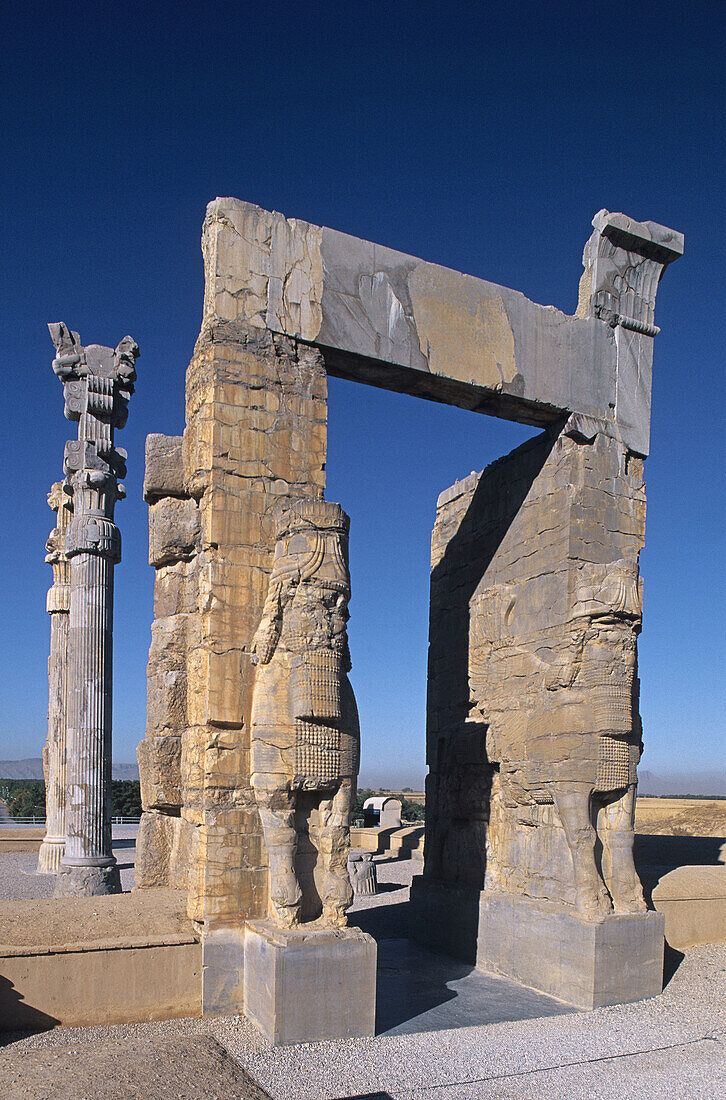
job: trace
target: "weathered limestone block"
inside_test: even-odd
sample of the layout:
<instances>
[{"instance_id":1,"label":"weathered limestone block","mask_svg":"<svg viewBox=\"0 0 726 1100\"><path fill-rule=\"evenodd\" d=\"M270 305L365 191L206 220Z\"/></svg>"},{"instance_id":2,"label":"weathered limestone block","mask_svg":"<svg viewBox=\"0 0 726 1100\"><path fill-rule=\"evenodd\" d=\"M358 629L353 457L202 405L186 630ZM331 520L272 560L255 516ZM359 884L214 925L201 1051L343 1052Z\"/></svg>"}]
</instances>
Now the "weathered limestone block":
<instances>
[{"instance_id":1,"label":"weathered limestone block","mask_svg":"<svg viewBox=\"0 0 726 1100\"><path fill-rule=\"evenodd\" d=\"M157 620L152 624L152 637L147 674L147 735L159 734L166 730L181 734L187 723L187 677L188 617L184 615L177 615Z\"/></svg>"},{"instance_id":2,"label":"weathered limestone block","mask_svg":"<svg viewBox=\"0 0 726 1100\"><path fill-rule=\"evenodd\" d=\"M375 1035L376 973L377 945L372 937L356 928L321 930L311 933L301 929L283 929L274 921L254 921L246 927L244 939L244 1011L273 1046L330 1039L344 1039ZM301 996L301 990L310 990L311 996Z\"/></svg>"},{"instance_id":3,"label":"weathered limestone block","mask_svg":"<svg viewBox=\"0 0 726 1100\"><path fill-rule=\"evenodd\" d=\"M191 558L189 561L182 560L158 567L156 571L154 591L154 614L156 620L183 614L192 614L197 611L199 587L199 565Z\"/></svg>"},{"instance_id":4,"label":"weathered limestone block","mask_svg":"<svg viewBox=\"0 0 726 1100\"><path fill-rule=\"evenodd\" d=\"M684 950L699 944L721 942L726 942L726 866L721 865L681 866L662 876L652 892L653 907L665 917L665 934L668 944L673 948Z\"/></svg>"},{"instance_id":5,"label":"weathered limestone block","mask_svg":"<svg viewBox=\"0 0 726 1100\"><path fill-rule=\"evenodd\" d=\"M143 812L137 838L135 872L136 887L145 888L161 886L187 890L189 884L190 850L194 829L184 818L163 813Z\"/></svg>"},{"instance_id":6,"label":"weathered limestone block","mask_svg":"<svg viewBox=\"0 0 726 1100\"><path fill-rule=\"evenodd\" d=\"M167 436L159 434L151 434L146 437L145 454L145 472L143 492L145 502L152 503L164 497L186 497L184 482L183 436Z\"/></svg>"},{"instance_id":7,"label":"weathered limestone block","mask_svg":"<svg viewBox=\"0 0 726 1100\"><path fill-rule=\"evenodd\" d=\"M214 325L204 330L188 373L185 454L188 488L199 500L203 518L203 552L199 560L199 643L190 650L188 666L188 719L200 746L184 751L186 757L200 761L204 771L201 781L205 825L198 830L197 858L201 861L190 906L212 926L236 922L241 910L251 916L267 915L267 856L261 840L262 827L250 783L249 728L254 672L249 649L262 613L275 542L274 517L282 497L321 497L324 480L325 444L325 374L319 351L267 334L255 336L241 327ZM239 477L236 461L263 432L265 437L265 468L248 477ZM217 424L226 427L222 441Z\"/></svg>"},{"instance_id":8,"label":"weathered limestone block","mask_svg":"<svg viewBox=\"0 0 726 1100\"><path fill-rule=\"evenodd\" d=\"M152 566L159 567L191 558L198 552L200 543L201 517L197 502L191 499L178 499L166 497L149 506L149 561Z\"/></svg>"},{"instance_id":9,"label":"weathered limestone block","mask_svg":"<svg viewBox=\"0 0 726 1100\"><path fill-rule=\"evenodd\" d=\"M683 253L683 235L662 226L602 210L594 218L595 231L585 250L585 269L576 316L569 316L552 307L536 305L517 292L330 229L287 218L233 198L218 198L208 206L203 233L205 273L204 325L219 322L299 337L324 349L329 373L531 423L548 423L566 410L617 422L622 440L634 451L647 455L654 302L657 283L666 265Z\"/></svg>"},{"instance_id":10,"label":"weathered limestone block","mask_svg":"<svg viewBox=\"0 0 726 1100\"><path fill-rule=\"evenodd\" d=\"M433 545L429 750L431 806L427 815L427 873L434 878L477 884L481 888L554 900L593 920L609 912L641 912L645 908L632 859L632 817L640 741L636 644L643 604L637 566L644 531L644 498L639 466L630 465L622 444L599 431L588 443L567 424L561 435L545 434L442 497ZM465 666L459 643L451 660L451 637L466 641ZM595 842L603 845L602 866L596 862ZM612 503L620 497L629 503L621 512ZM469 811L470 805L487 806L487 813Z\"/></svg>"},{"instance_id":11,"label":"weathered limestone block","mask_svg":"<svg viewBox=\"0 0 726 1100\"><path fill-rule=\"evenodd\" d=\"M154 736L147 737L140 742L137 751L141 784L141 797L143 808L163 811L181 808L182 802L181 779L181 736Z\"/></svg>"}]
</instances>

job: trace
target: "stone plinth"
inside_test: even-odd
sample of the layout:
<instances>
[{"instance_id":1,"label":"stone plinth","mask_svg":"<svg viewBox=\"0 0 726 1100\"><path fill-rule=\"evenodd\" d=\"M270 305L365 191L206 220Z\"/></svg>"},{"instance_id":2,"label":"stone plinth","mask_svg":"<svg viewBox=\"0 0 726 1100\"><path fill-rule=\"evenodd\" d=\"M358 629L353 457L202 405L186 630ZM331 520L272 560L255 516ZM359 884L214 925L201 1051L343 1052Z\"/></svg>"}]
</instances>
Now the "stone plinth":
<instances>
[{"instance_id":1,"label":"stone plinth","mask_svg":"<svg viewBox=\"0 0 726 1100\"><path fill-rule=\"evenodd\" d=\"M283 929L269 921L257 921L246 925L244 952L244 1012L274 1046L322 1040L372 1036L375 1031L376 973L377 947L371 936L354 928L307 931L303 928Z\"/></svg>"},{"instance_id":2,"label":"stone plinth","mask_svg":"<svg viewBox=\"0 0 726 1100\"><path fill-rule=\"evenodd\" d=\"M658 995L662 991L665 918L658 913L610 915L593 922L565 913L559 906L512 896L483 894L481 901L476 967L505 976L584 1009L635 1001Z\"/></svg>"},{"instance_id":3,"label":"stone plinth","mask_svg":"<svg viewBox=\"0 0 726 1100\"><path fill-rule=\"evenodd\" d=\"M426 946L476 964L478 969L498 974L583 1009L635 1001L660 994L662 987L665 920L661 913L614 914L593 921L580 918L556 904L503 894L487 894L470 887L416 878L411 891L412 914L411 937Z\"/></svg>"}]
</instances>

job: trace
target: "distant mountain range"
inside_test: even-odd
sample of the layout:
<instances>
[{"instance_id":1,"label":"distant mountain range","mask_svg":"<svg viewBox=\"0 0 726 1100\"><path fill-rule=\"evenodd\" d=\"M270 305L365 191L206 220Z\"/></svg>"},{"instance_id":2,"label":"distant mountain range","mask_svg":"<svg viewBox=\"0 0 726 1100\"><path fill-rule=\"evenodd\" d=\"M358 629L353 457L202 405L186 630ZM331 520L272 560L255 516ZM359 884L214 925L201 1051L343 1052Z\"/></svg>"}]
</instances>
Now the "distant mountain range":
<instances>
[{"instance_id":1,"label":"distant mountain range","mask_svg":"<svg viewBox=\"0 0 726 1100\"><path fill-rule=\"evenodd\" d=\"M682 772L655 774L647 770L638 769L638 794L646 796L684 796L688 795L709 796L726 796L726 769L722 771Z\"/></svg>"},{"instance_id":2,"label":"distant mountain range","mask_svg":"<svg viewBox=\"0 0 726 1100\"><path fill-rule=\"evenodd\" d=\"M682 771L664 771L657 774L645 769L638 768L638 794L645 796L680 796L695 795L705 797L726 797L726 768L722 770ZM376 768L364 768L359 777L358 789L389 790L401 791L408 787L416 791L423 791L423 774L418 771L399 769L387 770L380 766Z\"/></svg>"},{"instance_id":3,"label":"distant mountain range","mask_svg":"<svg viewBox=\"0 0 726 1100\"><path fill-rule=\"evenodd\" d=\"M638 794L646 796L688 795L713 796L726 796L726 771L678 772L658 774L639 768L639 779ZM42 762L41 758L29 758L24 760L0 761L0 779L43 779ZM402 785L392 786L387 776L368 774L364 772L359 779L359 788L402 790ZM139 780L138 763L114 763L112 767L112 778L119 780ZM414 784L412 776L408 776L408 786L420 791L423 787L420 776L416 775Z\"/></svg>"},{"instance_id":4,"label":"distant mountain range","mask_svg":"<svg viewBox=\"0 0 726 1100\"><path fill-rule=\"evenodd\" d=\"M28 759L8 761L0 761L0 779L43 779L42 759L38 758L28 758ZM139 780L139 772L137 763L118 763L114 762L112 766L112 778L116 780Z\"/></svg>"}]
</instances>

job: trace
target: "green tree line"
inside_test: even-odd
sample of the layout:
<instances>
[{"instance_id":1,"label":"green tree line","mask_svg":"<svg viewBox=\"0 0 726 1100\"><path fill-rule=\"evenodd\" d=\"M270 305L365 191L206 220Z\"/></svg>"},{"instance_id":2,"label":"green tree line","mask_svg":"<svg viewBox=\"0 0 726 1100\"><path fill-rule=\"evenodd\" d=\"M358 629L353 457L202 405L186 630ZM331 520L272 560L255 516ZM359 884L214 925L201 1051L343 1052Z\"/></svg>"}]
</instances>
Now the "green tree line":
<instances>
[{"instance_id":1,"label":"green tree line","mask_svg":"<svg viewBox=\"0 0 726 1100\"><path fill-rule=\"evenodd\" d=\"M45 784L43 780L2 779L0 783L0 798L6 802L10 817L14 819L25 817L45 817ZM113 780L111 786L112 808L112 816L137 817L141 815L140 782L131 780Z\"/></svg>"}]
</instances>

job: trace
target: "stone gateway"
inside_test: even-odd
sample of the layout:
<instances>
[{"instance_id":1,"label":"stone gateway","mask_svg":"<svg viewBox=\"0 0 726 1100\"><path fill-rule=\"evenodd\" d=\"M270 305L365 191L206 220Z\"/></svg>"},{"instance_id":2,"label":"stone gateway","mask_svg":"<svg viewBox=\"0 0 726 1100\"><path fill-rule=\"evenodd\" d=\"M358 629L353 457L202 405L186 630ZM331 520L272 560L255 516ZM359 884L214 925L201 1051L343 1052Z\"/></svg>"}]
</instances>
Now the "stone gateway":
<instances>
[{"instance_id":1,"label":"stone gateway","mask_svg":"<svg viewBox=\"0 0 726 1100\"><path fill-rule=\"evenodd\" d=\"M344 925L350 890L346 868L348 823L357 769L358 722L347 674L347 516L325 498L327 374L542 427L538 438L441 495L432 539L426 870L413 891L414 934L576 1004L607 1003L656 993L663 941L660 917L646 912L632 862L632 818L640 744L636 642L642 611L638 558L644 535L643 461L648 454L655 295L662 272L683 250L683 236L663 226L600 210L587 246L576 314L532 303L515 291L231 198L210 203L203 228L205 291L202 327L187 375L184 436L148 438L145 491L150 507L150 560L156 571L146 736L139 749L144 811L139 839L137 884L182 886L203 935L205 1012L246 1011L276 1043L371 1032L370 998L356 1016L334 1000L293 1025L291 976L319 973L328 992L354 967L364 988L373 989L375 946ZM542 961L543 935L558 948Z\"/></svg>"}]
</instances>

